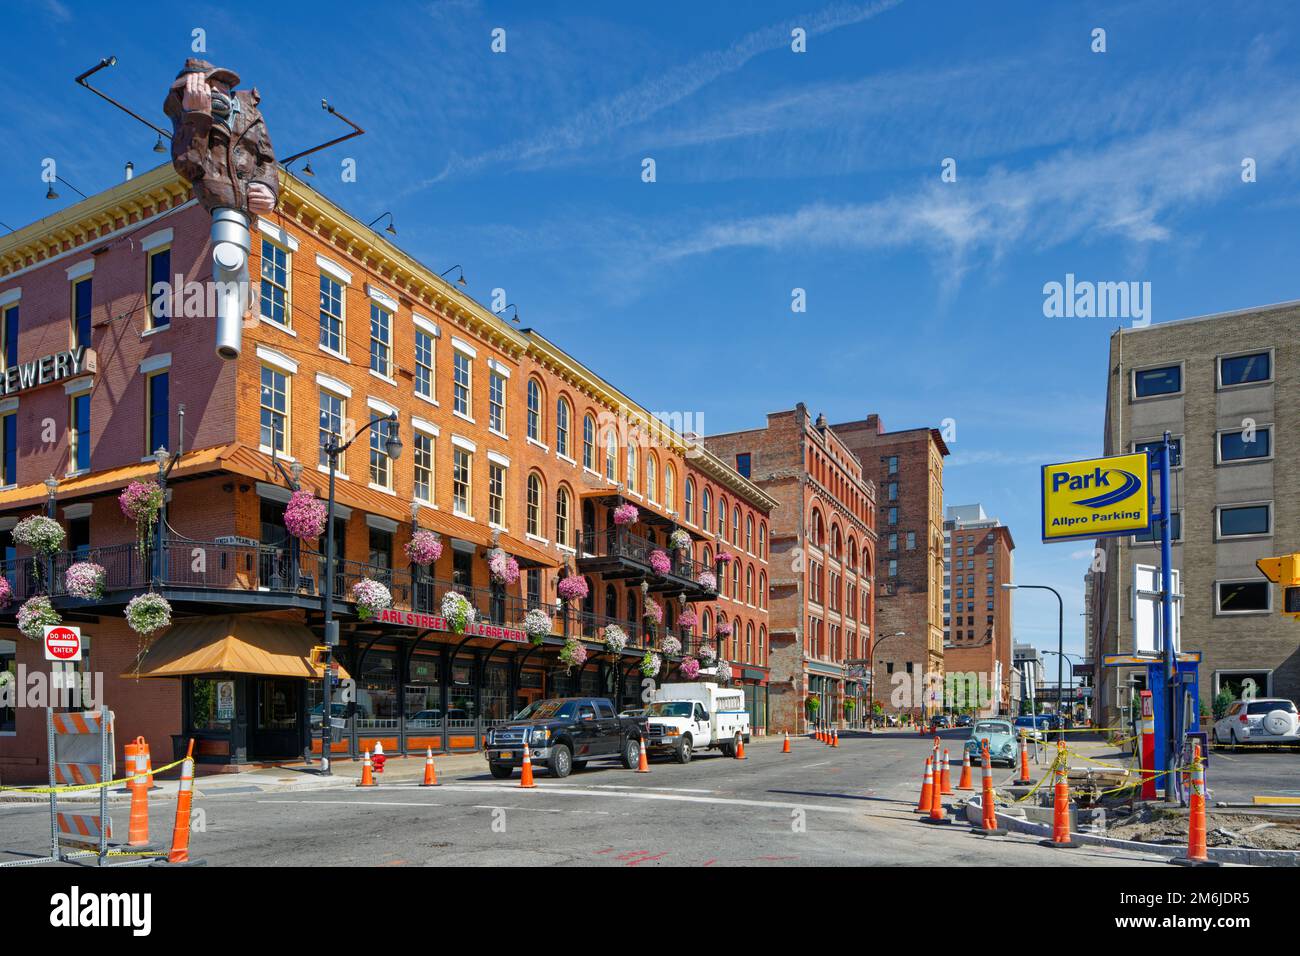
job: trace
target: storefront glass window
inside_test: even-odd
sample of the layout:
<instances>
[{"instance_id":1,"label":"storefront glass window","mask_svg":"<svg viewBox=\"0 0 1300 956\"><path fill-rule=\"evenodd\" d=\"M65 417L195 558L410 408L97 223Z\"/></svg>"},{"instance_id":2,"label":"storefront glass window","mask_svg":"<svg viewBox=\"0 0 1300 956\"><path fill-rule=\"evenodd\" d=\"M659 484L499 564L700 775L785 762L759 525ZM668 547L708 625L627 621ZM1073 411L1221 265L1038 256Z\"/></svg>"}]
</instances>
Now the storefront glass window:
<instances>
[{"instance_id":1,"label":"storefront glass window","mask_svg":"<svg viewBox=\"0 0 1300 956\"><path fill-rule=\"evenodd\" d=\"M416 731L441 730L442 724L440 657L416 653L410 663L410 672L404 695L407 732Z\"/></svg>"},{"instance_id":2,"label":"storefront glass window","mask_svg":"<svg viewBox=\"0 0 1300 956\"><path fill-rule=\"evenodd\" d=\"M10 706L0 706L0 732L7 732L11 733L16 731L16 708L11 704L16 703L17 692L16 671L16 641L0 640L0 699Z\"/></svg>"},{"instance_id":3,"label":"storefront glass window","mask_svg":"<svg viewBox=\"0 0 1300 956\"><path fill-rule=\"evenodd\" d=\"M485 722L489 725L506 720L509 716L508 709L509 702L508 671L505 664L491 664L486 669L482 694L483 714Z\"/></svg>"},{"instance_id":4,"label":"storefront glass window","mask_svg":"<svg viewBox=\"0 0 1300 956\"><path fill-rule=\"evenodd\" d=\"M397 676L397 656L393 650L372 649L364 657L357 680L356 725L359 732L378 730L396 730L398 725L399 707Z\"/></svg>"},{"instance_id":5,"label":"storefront glass window","mask_svg":"<svg viewBox=\"0 0 1300 956\"><path fill-rule=\"evenodd\" d=\"M195 677L190 682L190 731L230 733L235 711L235 680L208 679Z\"/></svg>"},{"instance_id":6,"label":"storefront glass window","mask_svg":"<svg viewBox=\"0 0 1300 956\"><path fill-rule=\"evenodd\" d=\"M474 728L478 714L473 684L476 668L474 658L470 655L461 655L454 660L450 677L449 696L449 706L447 714L447 725L449 730Z\"/></svg>"}]
</instances>

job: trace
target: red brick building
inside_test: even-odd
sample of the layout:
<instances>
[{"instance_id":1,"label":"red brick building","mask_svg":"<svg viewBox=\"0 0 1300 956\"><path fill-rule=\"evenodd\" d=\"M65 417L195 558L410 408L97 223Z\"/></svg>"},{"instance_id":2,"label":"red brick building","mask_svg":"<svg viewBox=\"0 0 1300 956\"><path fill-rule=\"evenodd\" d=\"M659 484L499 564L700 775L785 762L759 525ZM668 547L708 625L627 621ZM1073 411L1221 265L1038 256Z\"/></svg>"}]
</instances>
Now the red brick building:
<instances>
[{"instance_id":1,"label":"red brick building","mask_svg":"<svg viewBox=\"0 0 1300 956\"><path fill-rule=\"evenodd\" d=\"M957 697L948 701L950 708L961 710L971 708L979 717L1013 713L1013 630L1011 592L1001 586L1013 582L1013 540L1010 531L996 519L987 516L980 505L948 506L944 526L944 616L945 666L950 697L955 690ZM980 687L978 697L970 692L974 686Z\"/></svg>"},{"instance_id":2,"label":"red brick building","mask_svg":"<svg viewBox=\"0 0 1300 956\"><path fill-rule=\"evenodd\" d=\"M813 421L802 403L792 410L768 414L766 427L706 437L705 446L773 497L777 505L772 518L770 597L771 605L771 712L768 724L773 731L803 732L812 716L844 725L859 723L868 703L867 670L874 627L873 581L876 564L875 487L864 477L857 457L826 424L824 415Z\"/></svg>"},{"instance_id":3,"label":"red brick building","mask_svg":"<svg viewBox=\"0 0 1300 956\"><path fill-rule=\"evenodd\" d=\"M283 173L280 206L253 229L252 312L237 361L218 360L205 292L210 273L209 220L169 166L157 168L0 239L0 334L6 366L20 369L0 403L0 556L13 599L0 616L0 671L46 671L39 645L14 627L15 610L33 595L47 594L65 623L80 625L90 651L80 670L104 674L105 703L117 713L119 740L144 734L156 755L171 753L171 738L193 737L209 765L292 758L319 746L322 679L309 650L323 640L321 586L331 572L342 639L334 653L356 684L356 705L333 752L352 756L379 739L390 752L479 748L486 730L533 698L579 692L640 704L643 656L659 651L664 662L655 679L675 679L683 657L716 640L722 617L732 631L716 648L745 687L757 727L765 718L769 631L765 592L772 498L533 330L517 330L294 177ZM328 570L324 539L298 542L285 532L284 509L294 484L324 498L328 479L323 440L357 434L338 466L335 561ZM0 708L0 773L8 782L44 775L44 714L21 706ZM158 447L167 449L163 530L140 539L116 500L129 481L159 478ZM56 555L38 560L11 537L19 518L48 511L67 535ZM152 589L173 606L173 626L143 640L123 620L125 602ZM87 600L67 594L64 570L80 560L105 568L104 594ZM382 583L392 595L392 612L362 621L351 590L361 579ZM416 528L439 534L443 554L427 569L410 563L404 549ZM478 623L457 633L438 611L449 590L466 596ZM494 547L515 559L521 572L512 586L491 580L487 556ZM558 580L574 574L587 578L587 598L569 603L558 598ZM550 633L530 641L520 623L535 608L552 616ZM569 668L558 659L566 639L583 642L588 661ZM609 651L603 638L614 623L628 635L626 650ZM728 525L701 509L704 496L727 505ZM613 510L629 503L638 510L632 524L615 524ZM402 453L390 458L386 437L400 437ZM661 646L671 633L685 645L679 653ZM680 552L668 540L680 529L689 541ZM688 630L679 622L689 608L700 622ZM647 598L664 618L654 624Z\"/></svg>"},{"instance_id":4,"label":"red brick building","mask_svg":"<svg viewBox=\"0 0 1300 956\"><path fill-rule=\"evenodd\" d=\"M874 654L875 702L891 713L906 712L923 716L941 707L944 677L944 654L942 628L943 459L949 452L938 429L918 428L887 432L878 416L872 413L866 419L832 426L838 438L861 459L864 475L874 481L878 490L879 568L876 596L877 648Z\"/></svg>"}]
</instances>

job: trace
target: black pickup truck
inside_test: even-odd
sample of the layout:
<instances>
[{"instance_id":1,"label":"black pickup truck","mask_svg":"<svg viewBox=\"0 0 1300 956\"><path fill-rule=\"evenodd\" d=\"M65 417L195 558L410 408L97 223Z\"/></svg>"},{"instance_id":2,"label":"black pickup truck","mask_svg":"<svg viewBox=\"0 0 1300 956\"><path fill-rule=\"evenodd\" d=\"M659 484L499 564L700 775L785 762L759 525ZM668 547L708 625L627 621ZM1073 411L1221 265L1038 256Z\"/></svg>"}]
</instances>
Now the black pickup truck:
<instances>
[{"instance_id":1,"label":"black pickup truck","mask_svg":"<svg viewBox=\"0 0 1300 956\"><path fill-rule=\"evenodd\" d=\"M643 728L643 720L618 717L611 700L604 698L569 697L535 701L505 723L490 731L484 753L493 776L499 779L508 778L523 761L523 747L526 739L534 768L546 766L554 777L567 777L573 769L581 769L592 759L619 759L628 770L638 765Z\"/></svg>"}]
</instances>

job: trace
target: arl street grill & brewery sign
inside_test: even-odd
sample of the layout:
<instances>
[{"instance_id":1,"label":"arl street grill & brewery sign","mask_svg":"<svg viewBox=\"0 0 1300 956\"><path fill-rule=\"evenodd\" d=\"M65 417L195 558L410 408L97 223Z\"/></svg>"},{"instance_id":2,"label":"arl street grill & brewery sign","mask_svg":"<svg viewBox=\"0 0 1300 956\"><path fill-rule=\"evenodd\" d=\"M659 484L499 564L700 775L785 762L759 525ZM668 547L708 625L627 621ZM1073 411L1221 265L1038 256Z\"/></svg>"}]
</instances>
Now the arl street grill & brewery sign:
<instances>
[{"instance_id":1,"label":"arl street grill & brewery sign","mask_svg":"<svg viewBox=\"0 0 1300 956\"><path fill-rule=\"evenodd\" d=\"M377 623L448 632L453 631L444 616L398 610L389 608L378 612L375 618ZM466 627L462 634L472 636L522 643L529 642L526 633L521 630L480 623L476 623Z\"/></svg>"},{"instance_id":2,"label":"arl street grill & brewery sign","mask_svg":"<svg viewBox=\"0 0 1300 956\"><path fill-rule=\"evenodd\" d=\"M1151 522L1150 501L1150 461L1147 452L1042 466L1042 540L1046 542L1140 533L1149 530Z\"/></svg>"}]
</instances>

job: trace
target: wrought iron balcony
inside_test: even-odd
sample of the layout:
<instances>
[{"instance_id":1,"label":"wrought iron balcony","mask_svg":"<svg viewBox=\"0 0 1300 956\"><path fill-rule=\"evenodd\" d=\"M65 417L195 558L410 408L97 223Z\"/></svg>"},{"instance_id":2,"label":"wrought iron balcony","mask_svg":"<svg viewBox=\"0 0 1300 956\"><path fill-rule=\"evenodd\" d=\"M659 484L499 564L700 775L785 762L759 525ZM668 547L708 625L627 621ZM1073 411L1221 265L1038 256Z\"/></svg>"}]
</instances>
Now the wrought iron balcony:
<instances>
[{"instance_id":1,"label":"wrought iron balcony","mask_svg":"<svg viewBox=\"0 0 1300 956\"><path fill-rule=\"evenodd\" d=\"M700 576L706 572L713 573L711 568L678 551L634 534L624 527L615 526L598 531L585 530L581 536L581 546L577 564L579 571L600 574L606 578L637 578L645 580L652 592L683 595L689 600L711 599L717 595L716 587L711 589L700 583ZM668 560L668 569L662 573L655 569L651 556L658 551Z\"/></svg>"}]
</instances>

